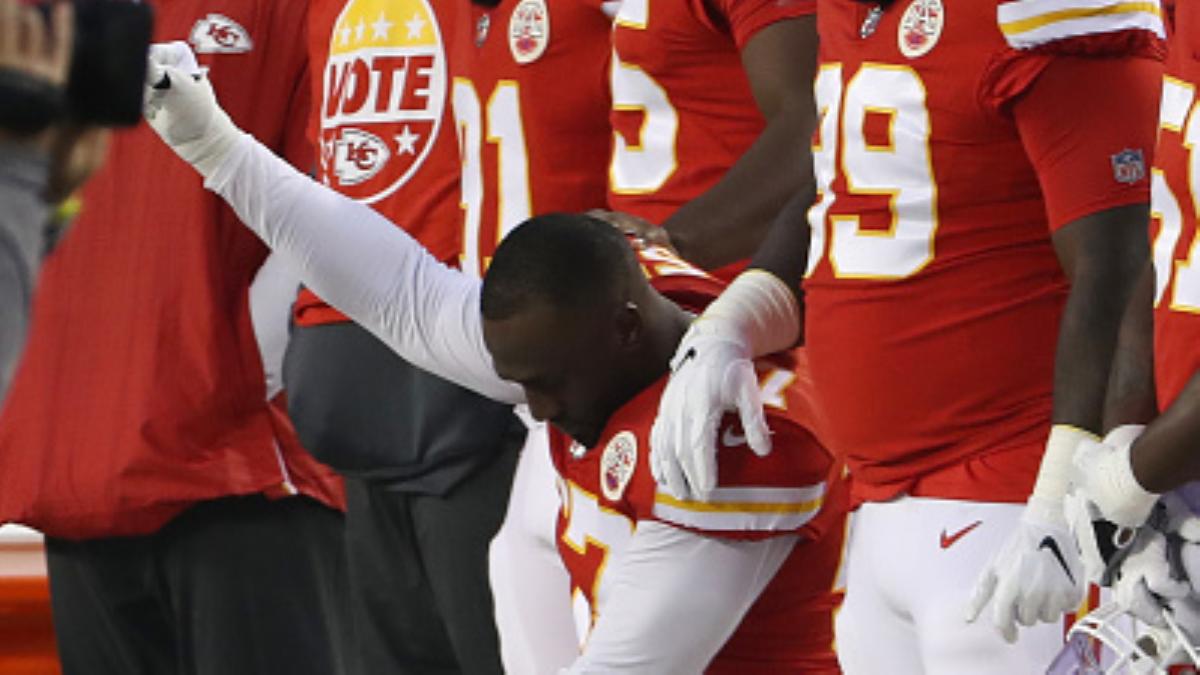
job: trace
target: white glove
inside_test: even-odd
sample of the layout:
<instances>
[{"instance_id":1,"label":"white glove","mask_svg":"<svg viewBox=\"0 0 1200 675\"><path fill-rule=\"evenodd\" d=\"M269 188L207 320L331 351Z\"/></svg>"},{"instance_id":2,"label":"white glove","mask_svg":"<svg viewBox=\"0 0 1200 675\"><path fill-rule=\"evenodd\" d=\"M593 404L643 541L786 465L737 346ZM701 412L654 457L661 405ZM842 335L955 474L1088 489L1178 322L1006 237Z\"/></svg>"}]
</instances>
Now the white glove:
<instances>
[{"instance_id":1,"label":"white glove","mask_svg":"<svg viewBox=\"0 0 1200 675\"><path fill-rule=\"evenodd\" d=\"M1167 600L1166 606L1176 624L1183 632L1187 638L1190 646L1200 643L1200 599L1191 596L1184 598ZM1185 664L1193 664L1194 661L1180 659L1174 663Z\"/></svg>"},{"instance_id":2,"label":"white glove","mask_svg":"<svg viewBox=\"0 0 1200 675\"><path fill-rule=\"evenodd\" d=\"M1027 505L1016 530L986 568L977 583L967 611L967 622L975 621L990 599L992 603L992 623L1007 642L1015 642L1017 635L1016 622L1030 627L1038 621L1053 622L1065 613L1076 610L1083 598L1085 588L1082 566L1071 535L1060 511L1052 506L1037 509L1033 503Z\"/></svg>"},{"instance_id":3,"label":"white glove","mask_svg":"<svg viewBox=\"0 0 1200 675\"><path fill-rule=\"evenodd\" d=\"M1006 641L1013 642L1017 635L1016 622L1029 627L1038 621L1054 622L1063 614L1077 608L1085 592L1084 573L1079 554L1065 518L1063 505L1069 483L1069 468L1074 449L1081 440L1091 436L1087 432L1065 425L1055 425L1051 430L1035 486L1015 530L980 575L967 609L967 621L972 622L977 619L986 604L992 602L992 623Z\"/></svg>"},{"instance_id":4,"label":"white glove","mask_svg":"<svg viewBox=\"0 0 1200 675\"><path fill-rule=\"evenodd\" d=\"M1177 534L1186 541L1194 543L1200 543L1200 514L1196 513L1184 498L1179 494L1179 490L1174 490L1163 495L1162 500L1166 514L1166 521L1165 532Z\"/></svg>"},{"instance_id":5,"label":"white glove","mask_svg":"<svg viewBox=\"0 0 1200 675\"><path fill-rule=\"evenodd\" d=\"M1142 428L1135 424L1113 430L1101 443L1085 438L1074 451L1072 481L1078 490L1091 502L1095 504L1102 518L1122 527L1137 528L1145 522L1159 495L1147 491L1138 483L1133 474L1130 462L1130 446Z\"/></svg>"},{"instance_id":6,"label":"white glove","mask_svg":"<svg viewBox=\"0 0 1200 675\"><path fill-rule=\"evenodd\" d=\"M144 114L150 126L175 152L206 178L220 167L237 141L242 135L218 104L210 82L196 63L195 58L185 43L177 42L151 46L148 58L144 107Z\"/></svg>"},{"instance_id":7,"label":"white glove","mask_svg":"<svg viewBox=\"0 0 1200 675\"><path fill-rule=\"evenodd\" d=\"M660 401L659 413L651 430L650 468L656 480L675 496L704 498L715 488L717 480L716 439L720 422L726 411L737 410L749 448L760 456L770 453L771 443L753 358L791 347L799 333L799 310L790 288L776 277L759 270L751 270L739 276L687 331L672 360L672 375Z\"/></svg>"},{"instance_id":8,"label":"white glove","mask_svg":"<svg viewBox=\"0 0 1200 675\"><path fill-rule=\"evenodd\" d=\"M187 42L177 40L164 43L157 43L150 45L148 52L148 62L151 67L147 70L145 84L149 86L160 84L162 76L162 67L169 66L173 67L195 77L203 75L207 70L199 65L193 52Z\"/></svg>"},{"instance_id":9,"label":"white glove","mask_svg":"<svg viewBox=\"0 0 1200 675\"><path fill-rule=\"evenodd\" d=\"M1191 592L1191 586L1186 580L1173 578L1167 551L1167 542L1165 536L1152 528L1146 527L1139 531L1131 552L1121 564L1113 587L1115 600L1119 606L1147 624L1162 628L1167 626L1162 618L1162 608L1165 601L1186 598Z\"/></svg>"},{"instance_id":10,"label":"white glove","mask_svg":"<svg viewBox=\"0 0 1200 675\"><path fill-rule=\"evenodd\" d=\"M718 321L701 317L688 329L672 360L672 374L660 402L659 414L652 427L650 465L654 478L674 495L682 499L690 494L703 498L715 488L717 477L716 445L720 422L727 409L735 408L739 413L747 443L752 451L761 456L771 451L770 440L757 376L748 346Z\"/></svg>"},{"instance_id":11,"label":"white glove","mask_svg":"<svg viewBox=\"0 0 1200 675\"><path fill-rule=\"evenodd\" d=\"M1064 512L1068 527L1075 541L1082 565L1085 583L1101 584L1108 565L1102 554L1101 543L1096 533L1095 521L1100 519L1097 508L1077 490L1072 490L1064 499Z\"/></svg>"},{"instance_id":12,"label":"white glove","mask_svg":"<svg viewBox=\"0 0 1200 675\"><path fill-rule=\"evenodd\" d=\"M1200 595L1200 517L1176 491L1165 493L1162 499L1166 512L1166 531L1179 537L1182 541L1178 542L1180 548L1178 562L1191 586L1195 595Z\"/></svg>"}]
</instances>

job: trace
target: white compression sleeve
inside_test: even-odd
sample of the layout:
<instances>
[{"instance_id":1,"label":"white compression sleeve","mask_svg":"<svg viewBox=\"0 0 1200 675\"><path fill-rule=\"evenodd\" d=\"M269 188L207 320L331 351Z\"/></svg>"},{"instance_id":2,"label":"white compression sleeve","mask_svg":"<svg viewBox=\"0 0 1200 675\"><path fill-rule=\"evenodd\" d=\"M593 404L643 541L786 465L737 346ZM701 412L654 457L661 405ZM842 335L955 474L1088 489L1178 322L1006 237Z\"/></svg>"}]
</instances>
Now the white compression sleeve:
<instances>
[{"instance_id":1,"label":"white compression sleeve","mask_svg":"<svg viewBox=\"0 0 1200 675\"><path fill-rule=\"evenodd\" d=\"M290 338L289 325L290 313L300 282L279 256L272 254L261 265L249 290L249 300L251 320L261 356L266 383L266 398L271 401L282 389L282 366L285 352Z\"/></svg>"},{"instance_id":2,"label":"white compression sleeve","mask_svg":"<svg viewBox=\"0 0 1200 675\"><path fill-rule=\"evenodd\" d=\"M222 196L250 229L266 242L312 290L374 334L412 364L496 400L512 403L524 401L521 387L498 378L483 340L479 306L480 282L440 263L410 236L369 207L330 190L292 168L252 138L243 134L222 164L205 180L205 186Z\"/></svg>"},{"instance_id":3,"label":"white compression sleeve","mask_svg":"<svg viewBox=\"0 0 1200 675\"><path fill-rule=\"evenodd\" d=\"M653 521L640 521L629 545L609 563L602 580L605 602L598 607L597 620L581 655L565 673L573 675L621 672L633 675L656 675L664 673L701 673L739 625L743 617L779 569L799 539L792 534L758 541L741 541L709 537Z\"/></svg>"}]
</instances>

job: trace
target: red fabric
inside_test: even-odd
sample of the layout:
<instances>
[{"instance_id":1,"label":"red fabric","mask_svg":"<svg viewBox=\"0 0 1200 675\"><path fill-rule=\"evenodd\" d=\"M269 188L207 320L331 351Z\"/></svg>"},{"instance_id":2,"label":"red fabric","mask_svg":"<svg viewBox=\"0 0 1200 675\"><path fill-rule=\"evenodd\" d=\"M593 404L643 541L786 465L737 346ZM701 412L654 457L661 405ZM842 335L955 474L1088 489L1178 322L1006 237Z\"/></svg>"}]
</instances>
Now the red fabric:
<instances>
[{"instance_id":1,"label":"red fabric","mask_svg":"<svg viewBox=\"0 0 1200 675\"><path fill-rule=\"evenodd\" d=\"M741 61L740 49L759 29L780 21L814 13L814 3L807 0L673 0L636 0L648 6L648 19L642 27L618 20L613 30L613 48L621 63L644 72L665 95L679 122L673 145L674 168L657 188L629 190L614 183L608 197L610 209L634 214L659 225L675 211L716 184L760 135L766 123L756 104ZM616 106L611 115L611 127L631 148L643 145L642 136L648 113L644 109Z\"/></svg>"},{"instance_id":2,"label":"red fabric","mask_svg":"<svg viewBox=\"0 0 1200 675\"><path fill-rule=\"evenodd\" d=\"M773 432L774 451L764 459L754 456L744 444L719 448L718 487L789 488L826 483L828 488L820 513L799 530L806 536L744 618L741 626L714 660L710 672L837 672L832 647L832 615L841 598L832 591L841 555L846 502L840 467L810 432L816 417L802 352L759 360L761 378L783 371L793 374L775 407L767 407L767 421ZM614 412L596 445L578 457L571 455L572 439L551 428L551 454L564 486L564 507L559 519L559 551L571 577L573 593L581 593L593 608L608 558L622 548L636 521L657 520L678 525L655 514L655 504L659 494L648 464L650 430L666 380L665 376ZM641 252L643 265L656 288L688 309L701 310L724 285L659 248ZM615 495L606 494L606 456L615 437L633 435L636 454L631 478ZM698 530L706 535L738 539L755 539L778 534L780 530ZM585 524L593 507L605 514L595 524ZM736 416L728 415L720 428L736 430ZM595 499L598 507L577 503L572 499Z\"/></svg>"},{"instance_id":3,"label":"red fabric","mask_svg":"<svg viewBox=\"0 0 1200 675\"><path fill-rule=\"evenodd\" d=\"M1163 411L1176 399L1189 380L1200 368L1200 310L1176 302L1175 296L1180 274L1190 255L1194 264L1200 255L1191 256L1198 239L1197 214L1192 205L1197 197L1194 172L1190 167L1194 148L1185 147L1182 131L1163 127L1160 131L1156 168L1162 172L1163 189L1174 197L1182 217L1180 232L1167 260L1155 260L1159 275L1170 274L1155 308L1155 364L1158 405ZM1173 37L1166 71L1169 77L1193 87L1200 84L1200 9L1192 2L1179 2L1175 11L1176 32ZM1167 210L1156 192L1151 233L1157 244L1162 230L1161 213ZM1194 113L1194 102L1186 108ZM1190 124L1197 124L1194 114Z\"/></svg>"},{"instance_id":4,"label":"red fabric","mask_svg":"<svg viewBox=\"0 0 1200 675\"><path fill-rule=\"evenodd\" d=\"M713 7L722 19L719 23L727 26L739 51L761 29L781 20L815 14L817 0L692 0L692 5Z\"/></svg>"},{"instance_id":5,"label":"red fabric","mask_svg":"<svg viewBox=\"0 0 1200 675\"><path fill-rule=\"evenodd\" d=\"M1162 65L1153 59L1108 59L1056 58L1044 69L1035 86L1011 108L1031 163L1035 166L1044 197L1050 228L1055 230L1084 216L1117 206L1147 202L1150 196L1148 172L1153 153ZM1114 177L1113 157L1128 148L1142 153L1145 163L1141 171L1148 178L1129 183L1118 182ZM1105 114L1063 115L1062 100L1086 101L1090 110L1102 110Z\"/></svg>"},{"instance_id":6,"label":"red fabric","mask_svg":"<svg viewBox=\"0 0 1200 675\"><path fill-rule=\"evenodd\" d=\"M268 250L215 195L202 191L200 178L145 126L115 134L105 167L86 185L83 214L43 270L28 349L0 422L0 521L22 521L56 537L87 538L151 533L194 502L232 495L274 491L289 478L299 491L334 506L341 494L330 473L304 453L276 449L294 447L290 431L276 427L265 397L264 376L248 310L248 288ZM301 39L307 3L254 0L156 2L155 41L185 40L199 21L216 14L241 24L254 45L248 53L201 53L222 104L237 124L306 170L311 156L302 140L308 112L307 60Z\"/></svg>"},{"instance_id":7,"label":"red fabric","mask_svg":"<svg viewBox=\"0 0 1200 675\"><path fill-rule=\"evenodd\" d=\"M461 237L458 183L459 157L449 99L447 48L459 3L452 0L412 0L382 14L372 6L350 0L310 0L307 48L312 67L311 87L314 104L309 128L319 148L318 179L347 196L366 202L415 237L438 259L451 261L458 252ZM297 324L310 326L349 320L306 288L300 294L294 312ZM408 23L415 15L425 22L416 38L410 38ZM400 139L415 134L411 150L407 152ZM393 25L376 24L380 16Z\"/></svg>"},{"instance_id":8,"label":"red fabric","mask_svg":"<svg viewBox=\"0 0 1200 675\"><path fill-rule=\"evenodd\" d=\"M457 24L451 42L451 71L462 98L478 102L477 116L456 101L455 115L465 138L479 132L481 185L475 189L479 202L478 231L472 233L467 224L464 236L479 255L476 261L464 252L464 271L482 274L502 236L531 215L604 207L610 135L607 123L609 105L608 70L610 21L596 1L546 0L548 21L543 53L526 63L516 63L513 54L513 11L520 3L507 1L490 10L471 4L467 19ZM464 203L470 201L468 170L477 157L463 158ZM500 161L517 161L523 152L527 171L500 170ZM505 138L511 143L518 131L525 143L512 146L512 155L504 157ZM516 106L501 93L516 90ZM518 198L528 198L528 208L518 208Z\"/></svg>"},{"instance_id":9,"label":"red fabric","mask_svg":"<svg viewBox=\"0 0 1200 675\"><path fill-rule=\"evenodd\" d=\"M1016 57L997 27L995 5L981 2L946 5L940 34L926 53L909 57L901 54L903 3L889 7L869 37L859 35L870 7L859 3L821 0L818 15L824 99L823 147L838 146L827 191L835 197L812 211L819 231L806 282L806 344L826 423L823 438L849 464L855 500L887 500L902 492L923 496L1005 502L1023 501L1031 488L1050 424L1053 370L1059 319L1067 288L1048 235L1052 223L1145 198L1146 179L1131 187L1115 181L1110 157L1125 148L1139 148L1149 162L1146 110L1158 103L1146 86L1114 89L1114 95L1140 99L1120 102L1121 116L1077 92L1082 85L1066 82L1082 68L1096 68L1103 77L1147 72L1143 65L1107 59L1078 62L1073 57L1052 56L1050 47ZM910 186L902 193L850 188L846 175L848 93L864 73L910 83L900 90L853 89L865 110L863 136L874 146L890 143L880 128L900 135L927 120L928 136L902 135L905 151L929 156L896 157L887 147L868 157L878 187L891 180ZM868 239L849 246L829 233L840 223L838 238L871 231L890 247L873 265L900 251L919 263L886 276L848 273L849 251L862 252ZM933 229L910 229L903 239L890 236L899 204L907 224L929 223ZM872 125L872 115L887 118L891 106L906 120L891 126ZM1061 154L1048 139L1069 140L1084 159ZM1135 130L1115 138L1111 121ZM935 191L917 191L928 175ZM883 71L863 64L888 64Z\"/></svg>"}]
</instances>

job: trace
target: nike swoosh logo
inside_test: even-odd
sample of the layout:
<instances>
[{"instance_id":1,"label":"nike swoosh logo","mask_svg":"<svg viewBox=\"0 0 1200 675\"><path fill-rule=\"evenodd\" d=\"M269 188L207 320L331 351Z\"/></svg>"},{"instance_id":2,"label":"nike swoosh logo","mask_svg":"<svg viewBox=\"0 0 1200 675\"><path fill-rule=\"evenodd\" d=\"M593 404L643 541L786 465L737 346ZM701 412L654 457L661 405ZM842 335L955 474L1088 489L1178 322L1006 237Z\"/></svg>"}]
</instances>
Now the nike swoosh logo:
<instances>
[{"instance_id":1,"label":"nike swoosh logo","mask_svg":"<svg viewBox=\"0 0 1200 675\"><path fill-rule=\"evenodd\" d=\"M1071 572L1056 540L1050 536L1045 536L1039 544L1038 549L1048 549L1056 558L1070 581L1074 584L1075 580Z\"/></svg>"},{"instance_id":2,"label":"nike swoosh logo","mask_svg":"<svg viewBox=\"0 0 1200 675\"><path fill-rule=\"evenodd\" d=\"M723 446L732 447L746 444L747 440L744 434L735 432L733 424L725 428L721 438Z\"/></svg>"},{"instance_id":3,"label":"nike swoosh logo","mask_svg":"<svg viewBox=\"0 0 1200 675\"><path fill-rule=\"evenodd\" d=\"M952 535L948 535L944 528L941 533L940 538L940 545L942 549L947 549L953 545L964 536L979 526L983 522L978 520L973 523L958 531Z\"/></svg>"},{"instance_id":4,"label":"nike swoosh logo","mask_svg":"<svg viewBox=\"0 0 1200 675\"><path fill-rule=\"evenodd\" d=\"M697 354L695 347L690 347L673 367L673 372L678 372L686 363L688 361L695 358Z\"/></svg>"}]
</instances>

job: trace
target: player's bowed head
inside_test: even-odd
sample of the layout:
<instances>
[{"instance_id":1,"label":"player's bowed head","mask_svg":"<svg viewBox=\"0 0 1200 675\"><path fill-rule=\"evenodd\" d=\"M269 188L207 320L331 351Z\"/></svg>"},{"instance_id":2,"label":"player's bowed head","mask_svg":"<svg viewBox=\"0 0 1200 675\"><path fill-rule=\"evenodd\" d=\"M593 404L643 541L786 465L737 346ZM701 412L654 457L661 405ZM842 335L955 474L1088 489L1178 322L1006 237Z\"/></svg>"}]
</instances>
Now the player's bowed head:
<instances>
[{"instance_id":1,"label":"player's bowed head","mask_svg":"<svg viewBox=\"0 0 1200 675\"><path fill-rule=\"evenodd\" d=\"M522 385L534 418L547 420L585 446L594 446L613 412L668 371L669 359L692 317L652 288L626 238L607 224L584 214L548 214L525 221L502 241L484 278L481 301L484 338L499 376Z\"/></svg>"}]
</instances>

